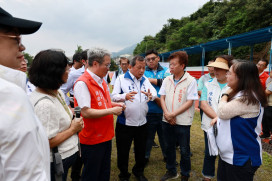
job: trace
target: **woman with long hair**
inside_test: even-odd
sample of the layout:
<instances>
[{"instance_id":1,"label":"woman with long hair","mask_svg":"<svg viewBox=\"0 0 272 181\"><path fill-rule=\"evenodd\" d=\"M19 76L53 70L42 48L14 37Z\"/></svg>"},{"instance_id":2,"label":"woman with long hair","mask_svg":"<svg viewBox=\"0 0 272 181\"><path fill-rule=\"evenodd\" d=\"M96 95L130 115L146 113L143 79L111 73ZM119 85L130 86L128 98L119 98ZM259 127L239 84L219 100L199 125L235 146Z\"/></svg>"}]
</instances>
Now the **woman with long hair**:
<instances>
[{"instance_id":1,"label":"woman with long hair","mask_svg":"<svg viewBox=\"0 0 272 181\"><path fill-rule=\"evenodd\" d=\"M216 142L218 147L220 156L218 164L217 179L220 181L238 181L245 180L249 181L252 180L256 171L262 163L262 150L261 141L258 135L261 133L261 123L263 115L263 107L267 105L267 100L259 79L257 67L254 63L243 60L234 60L227 75L227 84L230 88L222 97L218 106L217 118L214 119L211 124L216 123L218 131L216 138Z\"/></svg>"}]
</instances>

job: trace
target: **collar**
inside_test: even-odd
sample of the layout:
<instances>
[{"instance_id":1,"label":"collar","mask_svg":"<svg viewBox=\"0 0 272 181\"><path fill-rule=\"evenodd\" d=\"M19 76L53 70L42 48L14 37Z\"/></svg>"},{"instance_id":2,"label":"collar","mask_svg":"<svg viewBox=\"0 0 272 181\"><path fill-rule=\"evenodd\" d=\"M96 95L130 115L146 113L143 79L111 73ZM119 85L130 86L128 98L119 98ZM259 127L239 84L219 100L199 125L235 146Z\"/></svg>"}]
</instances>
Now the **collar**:
<instances>
[{"instance_id":1,"label":"collar","mask_svg":"<svg viewBox=\"0 0 272 181\"><path fill-rule=\"evenodd\" d=\"M129 70L124 74L124 78L127 78L133 81L134 83L135 81L133 80L140 81L140 88L145 80L145 78L143 75L140 79L136 79L136 77L132 74L131 74Z\"/></svg>"},{"instance_id":2,"label":"collar","mask_svg":"<svg viewBox=\"0 0 272 181\"><path fill-rule=\"evenodd\" d=\"M263 72L258 75L260 76L266 71L264 70Z\"/></svg>"},{"instance_id":3,"label":"collar","mask_svg":"<svg viewBox=\"0 0 272 181\"><path fill-rule=\"evenodd\" d=\"M88 69L87 70L87 71L98 84L102 84L103 82L103 78L101 78L92 72Z\"/></svg>"},{"instance_id":4,"label":"collar","mask_svg":"<svg viewBox=\"0 0 272 181\"><path fill-rule=\"evenodd\" d=\"M158 66L156 70L159 71L164 70L164 69L158 62ZM147 65L145 69L148 71L152 71L154 69L150 69Z\"/></svg>"}]
</instances>

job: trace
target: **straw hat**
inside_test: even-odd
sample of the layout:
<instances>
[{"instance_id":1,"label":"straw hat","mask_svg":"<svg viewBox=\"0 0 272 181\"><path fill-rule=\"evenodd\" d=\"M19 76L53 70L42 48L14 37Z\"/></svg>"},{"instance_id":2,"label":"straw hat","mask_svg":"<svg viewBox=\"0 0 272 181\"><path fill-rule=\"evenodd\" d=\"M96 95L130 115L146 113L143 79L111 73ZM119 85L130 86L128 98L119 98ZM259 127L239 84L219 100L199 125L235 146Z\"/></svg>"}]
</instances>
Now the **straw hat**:
<instances>
[{"instance_id":1,"label":"straw hat","mask_svg":"<svg viewBox=\"0 0 272 181\"><path fill-rule=\"evenodd\" d=\"M206 66L208 67L213 67L222 69L227 70L229 70L228 61L223 58L219 57L217 58L216 58L215 62L214 62L210 64Z\"/></svg>"}]
</instances>

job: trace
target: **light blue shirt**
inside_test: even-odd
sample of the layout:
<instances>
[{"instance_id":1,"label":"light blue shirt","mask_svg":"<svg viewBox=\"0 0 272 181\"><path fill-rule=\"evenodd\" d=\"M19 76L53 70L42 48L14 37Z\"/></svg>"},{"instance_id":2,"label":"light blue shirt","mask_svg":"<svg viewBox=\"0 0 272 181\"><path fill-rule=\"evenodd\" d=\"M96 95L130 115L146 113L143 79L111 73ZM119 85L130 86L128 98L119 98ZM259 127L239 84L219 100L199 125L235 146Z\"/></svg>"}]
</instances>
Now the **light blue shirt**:
<instances>
[{"instance_id":1,"label":"light blue shirt","mask_svg":"<svg viewBox=\"0 0 272 181\"><path fill-rule=\"evenodd\" d=\"M68 91L69 93L69 90L72 95L74 94L73 92L73 88L74 84L79 77L84 73L85 69L85 67L83 66L77 70L75 70L69 73L68 79L66 83L61 86L60 88L64 94L65 96L65 101L67 105L70 105L70 100L68 96L67 95ZM71 90L72 88L72 92Z\"/></svg>"},{"instance_id":2,"label":"light blue shirt","mask_svg":"<svg viewBox=\"0 0 272 181\"><path fill-rule=\"evenodd\" d=\"M204 86L202 90L200 101L207 101L207 88L204 84ZM227 84L228 83L222 84L218 82L218 86L219 84L221 91L223 88L223 86L224 88Z\"/></svg>"}]
</instances>

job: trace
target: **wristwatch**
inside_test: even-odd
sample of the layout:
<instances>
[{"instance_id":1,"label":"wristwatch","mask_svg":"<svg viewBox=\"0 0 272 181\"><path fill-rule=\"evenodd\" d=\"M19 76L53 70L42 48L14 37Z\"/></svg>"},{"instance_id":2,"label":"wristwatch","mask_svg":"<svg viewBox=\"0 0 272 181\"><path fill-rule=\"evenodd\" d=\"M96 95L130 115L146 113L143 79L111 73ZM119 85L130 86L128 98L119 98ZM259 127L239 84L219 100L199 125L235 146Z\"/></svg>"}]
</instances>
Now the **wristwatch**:
<instances>
[{"instance_id":1,"label":"wristwatch","mask_svg":"<svg viewBox=\"0 0 272 181\"><path fill-rule=\"evenodd\" d=\"M222 99L223 96L227 96L228 98L229 94L225 93L224 92L221 96Z\"/></svg>"}]
</instances>

